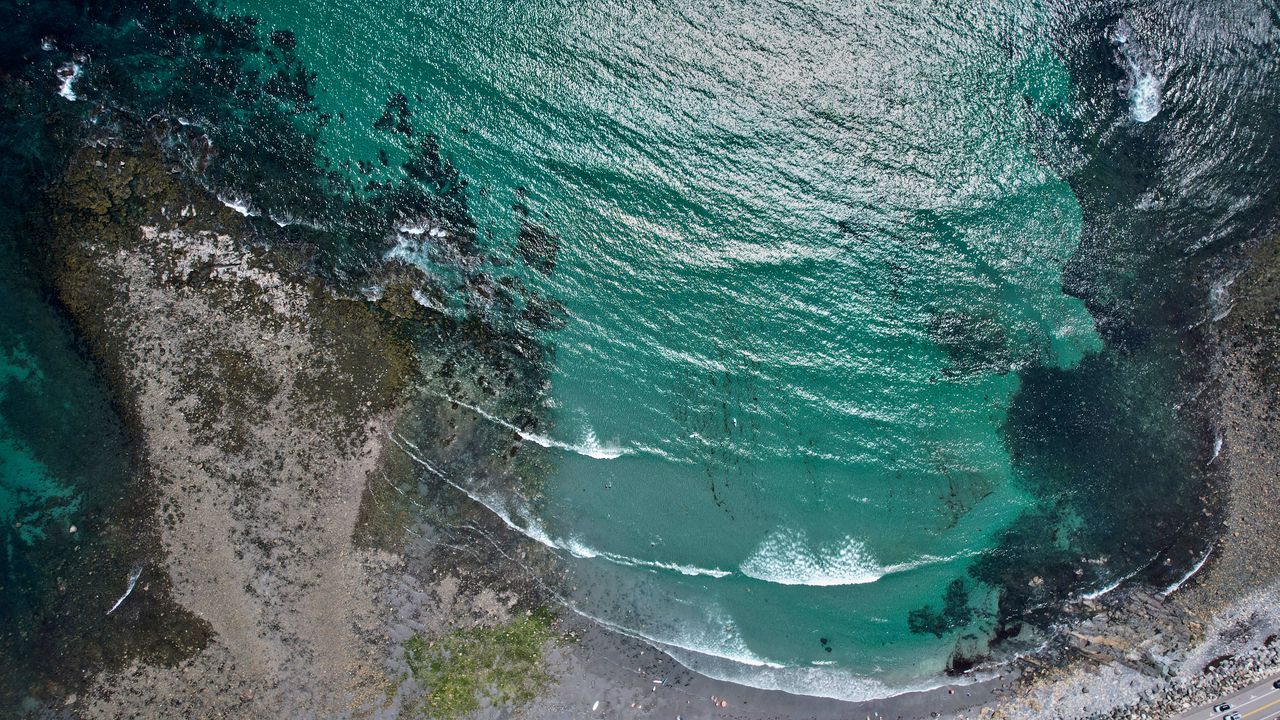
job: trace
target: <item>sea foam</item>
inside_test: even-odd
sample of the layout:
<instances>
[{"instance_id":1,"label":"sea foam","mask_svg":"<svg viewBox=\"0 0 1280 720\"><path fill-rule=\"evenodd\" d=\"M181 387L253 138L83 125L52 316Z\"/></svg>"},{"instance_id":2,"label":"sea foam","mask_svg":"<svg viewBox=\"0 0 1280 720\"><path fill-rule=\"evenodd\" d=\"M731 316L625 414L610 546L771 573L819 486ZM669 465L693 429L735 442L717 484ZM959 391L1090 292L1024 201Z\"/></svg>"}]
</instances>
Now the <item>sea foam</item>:
<instances>
[{"instance_id":1,"label":"sea foam","mask_svg":"<svg viewBox=\"0 0 1280 720\"><path fill-rule=\"evenodd\" d=\"M116 601L111 608L106 611L106 615L110 615L121 606L133 591L140 577L143 570L143 563L137 563L132 567L126 583L126 587L122 595Z\"/></svg>"},{"instance_id":2,"label":"sea foam","mask_svg":"<svg viewBox=\"0 0 1280 720\"><path fill-rule=\"evenodd\" d=\"M683 665L711 678L755 688L855 702L860 702L912 692L922 692L938 688L946 684L965 685L988 679L992 672L974 672L959 678L948 678L946 682L934 681L894 684L848 671L839 667L810 664L803 666L785 666L774 663L759 665L749 662L744 662L717 652L706 652L658 642L649 642Z\"/></svg>"},{"instance_id":3,"label":"sea foam","mask_svg":"<svg viewBox=\"0 0 1280 720\"><path fill-rule=\"evenodd\" d=\"M813 547L803 532L794 530L779 530L770 534L741 566L742 573L750 577L772 583L788 585L830 586L874 583L885 574L885 570L874 561L861 541L848 537L836 545Z\"/></svg>"},{"instance_id":4,"label":"sea foam","mask_svg":"<svg viewBox=\"0 0 1280 720\"><path fill-rule=\"evenodd\" d=\"M246 199L234 196L217 195L218 200L224 204L225 206L246 217L252 217L258 214L252 207L251 202Z\"/></svg>"},{"instance_id":5,"label":"sea foam","mask_svg":"<svg viewBox=\"0 0 1280 720\"><path fill-rule=\"evenodd\" d=\"M480 415L486 419L510 430L523 439L549 449L561 449L595 459L614 459L634 453L633 450L615 445L602 444L592 430L588 429L580 443L568 443L535 433L528 432L476 406L450 398L445 398Z\"/></svg>"},{"instance_id":6,"label":"sea foam","mask_svg":"<svg viewBox=\"0 0 1280 720\"><path fill-rule=\"evenodd\" d=\"M645 641L689 667L694 667L700 663L682 661L681 657L688 659L693 656L735 667L758 669L781 669L785 666L770 661L753 652L746 644L732 619L713 603L707 607L704 618L694 621L683 622L678 630L661 631L654 629L643 631L617 624L570 604L575 612L601 625L621 634Z\"/></svg>"},{"instance_id":7,"label":"sea foam","mask_svg":"<svg viewBox=\"0 0 1280 720\"><path fill-rule=\"evenodd\" d=\"M420 455L420 448L403 436L391 436L392 441L410 458L447 483L490 511L511 529L548 548L566 553L578 559L601 559L617 565L673 572L688 576L705 576L718 579L729 576L731 572L716 568L704 568L692 565L641 559L600 550L588 546L575 536L565 539L554 537L534 516L522 499L505 500L491 493L484 493L456 482Z\"/></svg>"},{"instance_id":8,"label":"sea foam","mask_svg":"<svg viewBox=\"0 0 1280 720\"><path fill-rule=\"evenodd\" d=\"M1161 591L1161 595L1166 597L1177 591L1189 581L1201 570L1211 557L1214 548L1212 544L1199 561L1185 574L1176 581Z\"/></svg>"},{"instance_id":9,"label":"sea foam","mask_svg":"<svg viewBox=\"0 0 1280 720\"><path fill-rule=\"evenodd\" d=\"M779 529L767 536L740 568L744 575L767 582L784 585L837 586L873 583L887 575L906 571L928 564L947 561L953 558L926 556L910 562L887 565L878 563L862 542L848 535L837 543L818 545L811 543L803 530Z\"/></svg>"},{"instance_id":10,"label":"sea foam","mask_svg":"<svg viewBox=\"0 0 1280 720\"><path fill-rule=\"evenodd\" d=\"M73 84L80 76L82 72L82 68L78 63L70 62L59 67L56 72L57 76L61 81L58 93L61 97L71 101L77 100L78 98L73 89Z\"/></svg>"},{"instance_id":11,"label":"sea foam","mask_svg":"<svg viewBox=\"0 0 1280 720\"><path fill-rule=\"evenodd\" d=\"M575 603L571 598L560 598L571 611L616 632L646 642L683 665L710 677L758 688L853 701L862 701L937 687L938 683L895 686L828 665L788 666L773 661L751 650L731 617L713 603L704 608L705 617L675 626L636 628L608 620ZM870 582L886 574L922 564L918 562L885 567L873 566L862 544L848 538L836 551L813 553L804 535L791 531L777 531L769 536L754 556L742 566L745 573L750 566L760 575L771 574L775 581L793 585L804 579L818 585L846 584L851 581ZM593 549L575 538L557 539L523 509L509 507L509 503L456 482L419 454L421 448L400 434L390 438L407 455L430 472L494 513L510 528L546 546L581 559L600 559L615 563L719 578L734 574L727 571L640 560ZM798 562L802 569L784 573L775 564L789 558ZM985 679L984 674L976 673L954 682L964 684ZM820 574L824 568L835 572Z\"/></svg>"},{"instance_id":12,"label":"sea foam","mask_svg":"<svg viewBox=\"0 0 1280 720\"><path fill-rule=\"evenodd\" d=\"M1122 64L1128 76L1130 85L1128 95L1131 119L1140 123L1145 123L1155 118L1162 109L1162 100L1163 80L1155 74L1150 61L1147 57L1148 53L1134 42L1132 27L1126 22L1121 21L1112 38L1123 60Z\"/></svg>"}]
</instances>

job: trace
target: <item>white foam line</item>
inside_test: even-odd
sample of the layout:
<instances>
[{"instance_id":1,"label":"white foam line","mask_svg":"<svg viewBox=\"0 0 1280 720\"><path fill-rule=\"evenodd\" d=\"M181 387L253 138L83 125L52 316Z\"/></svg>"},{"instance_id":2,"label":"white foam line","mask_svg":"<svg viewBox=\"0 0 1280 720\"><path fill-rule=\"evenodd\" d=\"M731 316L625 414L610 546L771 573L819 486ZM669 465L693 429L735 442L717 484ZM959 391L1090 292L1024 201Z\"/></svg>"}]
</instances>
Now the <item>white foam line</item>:
<instances>
[{"instance_id":1,"label":"white foam line","mask_svg":"<svg viewBox=\"0 0 1280 720\"><path fill-rule=\"evenodd\" d=\"M753 656L731 655L658 639L598 617L584 610L575 603L539 581L535 580L572 612L610 631L647 643L679 664L711 679L735 683L749 687L782 691L812 697L831 697L850 700L868 700L883 697L891 697L906 693L932 690L957 684L963 685L987 679L992 672L974 671L964 678L938 684L890 688L885 687L889 692L883 695L852 698L826 693L808 692L794 688L781 687L773 683L758 683L743 677L729 677L708 668L695 668L668 650L677 649L706 657L715 658L750 667L786 670L788 666L778 664ZM502 513L450 480L433 465L407 449L406 445L418 449L409 439L391 436L391 440L413 460L467 496L494 512L515 530L529 536L524 529L511 523ZM514 562L520 562L503 552L495 543L495 549ZM487 534L477 528L472 529L487 538ZM672 688L680 692L687 692L678 688Z\"/></svg>"},{"instance_id":2,"label":"white foam line","mask_svg":"<svg viewBox=\"0 0 1280 720\"><path fill-rule=\"evenodd\" d=\"M1085 600L1093 600L1103 596L1113 591L1122 585L1123 583L1137 575L1143 569L1147 566L1145 565L1125 575L1108 585L1095 591L1083 594L1081 597Z\"/></svg>"},{"instance_id":3,"label":"white foam line","mask_svg":"<svg viewBox=\"0 0 1280 720\"><path fill-rule=\"evenodd\" d=\"M1210 465L1219 457L1223 447L1224 440L1220 431L1215 433L1213 450L1211 458L1206 462L1206 466Z\"/></svg>"},{"instance_id":4,"label":"white foam line","mask_svg":"<svg viewBox=\"0 0 1280 720\"><path fill-rule=\"evenodd\" d=\"M660 458L669 462L690 465L697 464L691 459L681 458L658 448L652 446L636 444L634 448L636 452Z\"/></svg>"},{"instance_id":5,"label":"white foam line","mask_svg":"<svg viewBox=\"0 0 1280 720\"><path fill-rule=\"evenodd\" d=\"M1199 562L1187 573L1177 581L1161 592L1161 597L1166 597L1179 589L1197 573L1198 573L1207 562L1211 555L1214 547L1211 545Z\"/></svg>"},{"instance_id":6,"label":"white foam line","mask_svg":"<svg viewBox=\"0 0 1280 720\"><path fill-rule=\"evenodd\" d=\"M229 198L222 195L217 195L218 200L222 202L227 207L246 217L258 216L257 212L253 210L250 201L238 198Z\"/></svg>"},{"instance_id":7,"label":"white foam line","mask_svg":"<svg viewBox=\"0 0 1280 720\"><path fill-rule=\"evenodd\" d=\"M571 602L566 603L576 613L602 626L620 634L644 641L660 649L664 647L676 648L701 655L717 658L752 667L763 667L781 669L787 666L771 662L752 655L730 655L699 648L690 647L679 643L659 639L595 616L581 609Z\"/></svg>"},{"instance_id":8,"label":"white foam line","mask_svg":"<svg viewBox=\"0 0 1280 720\"><path fill-rule=\"evenodd\" d=\"M708 657L716 658L753 667L764 667L782 669L786 667L754 657L745 657L721 654L703 649L697 649L674 643L665 642L628 628L602 619L584 610L575 603L540 581L535 576L534 580L555 597L568 609L578 615L608 630L646 643L681 665L711 678L746 684L736 680L721 678L693 668L663 648L676 648ZM490 540L499 553L516 563L523 564L503 551L498 545L481 530L471 526L476 532ZM689 694L686 691L674 686L675 691Z\"/></svg>"},{"instance_id":9,"label":"white foam line","mask_svg":"<svg viewBox=\"0 0 1280 720\"><path fill-rule=\"evenodd\" d=\"M501 504L480 496L452 480L429 462L406 448L405 443L415 450L420 450L417 446L402 436L398 440L394 437L391 438L409 457L420 464L445 482L490 511L500 519L511 529L551 549L564 551L576 557L586 559L594 557L599 554L575 543L561 543L556 541L535 523L525 526L516 523L507 510Z\"/></svg>"},{"instance_id":10,"label":"white foam line","mask_svg":"<svg viewBox=\"0 0 1280 720\"><path fill-rule=\"evenodd\" d=\"M444 481L470 498L488 509L497 516L512 529L532 539L555 549L555 544L550 542L549 538L539 537L515 523L504 509L476 495L464 487L453 481L429 462L408 449L407 444L418 450L416 445L401 436L399 440L393 435L390 440L395 444L413 460Z\"/></svg>"},{"instance_id":11,"label":"white foam line","mask_svg":"<svg viewBox=\"0 0 1280 720\"><path fill-rule=\"evenodd\" d=\"M643 567L673 571L688 576L709 576L718 579L732 575L732 572L723 570L717 568L711 569L688 565L643 560L601 551L598 556L615 563L626 566Z\"/></svg>"},{"instance_id":12,"label":"white foam line","mask_svg":"<svg viewBox=\"0 0 1280 720\"><path fill-rule=\"evenodd\" d=\"M882 577L936 564L945 564L959 559L981 554L980 551L964 551L950 556L930 555L923 555L916 559L908 562L892 564L882 567Z\"/></svg>"},{"instance_id":13,"label":"white foam line","mask_svg":"<svg viewBox=\"0 0 1280 720\"><path fill-rule=\"evenodd\" d=\"M555 448L565 450L596 459L613 459L633 453L630 449L615 447L603 447L593 443L578 445L567 443L534 433L530 433L476 406L452 398L441 396L446 399L479 414L486 419L510 430L526 441L532 442L546 448Z\"/></svg>"},{"instance_id":14,"label":"white foam line","mask_svg":"<svg viewBox=\"0 0 1280 720\"><path fill-rule=\"evenodd\" d=\"M1095 591L1083 594L1081 597L1085 600L1094 600L1107 594L1115 590L1124 582L1132 577L1134 574L1128 574L1118 579L1114 582Z\"/></svg>"},{"instance_id":15,"label":"white foam line","mask_svg":"<svg viewBox=\"0 0 1280 720\"><path fill-rule=\"evenodd\" d=\"M435 301L430 298L418 288L412 288L411 295L416 303L426 309L445 314L450 314L449 308Z\"/></svg>"},{"instance_id":16,"label":"white foam line","mask_svg":"<svg viewBox=\"0 0 1280 720\"><path fill-rule=\"evenodd\" d=\"M436 467L409 449L421 452L417 445L402 436L391 438L410 458L465 495L488 509L510 528L551 549L566 552L579 559L598 558L621 566L646 568L669 571L692 577L702 576L720 579L734 575L733 571L636 558L591 548L573 540L557 540L536 523L526 518L522 518L527 524L522 526L501 503L491 498L484 498L449 478ZM802 581L764 577L743 573L756 580L781 585L834 586L874 583L885 576L909 571L923 566L948 562L980 553L968 552L949 556L926 555L912 561L884 566L863 577L849 578L836 578ZM459 401L452 401L519 433L517 428L475 407Z\"/></svg>"},{"instance_id":17,"label":"white foam line","mask_svg":"<svg viewBox=\"0 0 1280 720\"><path fill-rule=\"evenodd\" d=\"M873 684L875 689L860 693L847 692L851 678L846 672L832 678L835 682L824 687L800 686L775 679L766 672L754 677L727 673L715 668L699 666L695 667L666 648L672 647L659 642L649 641L655 648L665 653L679 664L710 679L762 690L777 691L799 696L828 698L849 702L866 702L892 698L907 694L928 692L947 687L962 687L988 680L995 676L994 669L977 669L967 672L963 677L949 678L945 680L893 687L867 677L854 678ZM829 672L835 675L837 671L829 671L820 666L779 666L770 663L767 668L788 671L807 669L817 672ZM696 650L690 652L707 655Z\"/></svg>"},{"instance_id":18,"label":"white foam line","mask_svg":"<svg viewBox=\"0 0 1280 720\"><path fill-rule=\"evenodd\" d=\"M316 222L296 217L287 214L282 216L272 215L267 216L280 227L283 228L296 225L320 231L327 230L327 226Z\"/></svg>"},{"instance_id":19,"label":"white foam line","mask_svg":"<svg viewBox=\"0 0 1280 720\"><path fill-rule=\"evenodd\" d=\"M128 580L126 588L124 592L110 609L105 614L109 615L118 609L125 600L133 591L140 576L144 566L140 563L132 567Z\"/></svg>"},{"instance_id":20,"label":"white foam line","mask_svg":"<svg viewBox=\"0 0 1280 720\"><path fill-rule=\"evenodd\" d=\"M932 564L949 562L977 553L961 553L953 556L941 556L925 555L913 561L888 565L865 571L864 575L822 577L811 579L780 579L748 575L755 579L772 584L785 585L799 585L811 587L834 587L875 583L887 576L909 571Z\"/></svg>"},{"instance_id":21,"label":"white foam line","mask_svg":"<svg viewBox=\"0 0 1280 720\"><path fill-rule=\"evenodd\" d=\"M709 569L693 566L644 560L593 549L574 541L557 541L535 523L523 526L515 522L511 515L501 504L482 497L453 481L428 461L408 449L406 445L420 452L420 448L403 436L394 437L390 439L412 459L465 495L488 509L510 528L551 549L564 551L580 559L600 558L615 564L633 567L645 567L673 571L690 576L709 576L717 579L729 576L731 572L718 569Z\"/></svg>"},{"instance_id":22,"label":"white foam line","mask_svg":"<svg viewBox=\"0 0 1280 720\"><path fill-rule=\"evenodd\" d=\"M442 238L447 236L448 232L442 228L428 225L406 225L398 227L398 232L416 237L425 234L434 238Z\"/></svg>"},{"instance_id":23,"label":"white foam line","mask_svg":"<svg viewBox=\"0 0 1280 720\"><path fill-rule=\"evenodd\" d=\"M906 562L882 566L859 539L847 535L839 544L815 545L810 543L806 534L800 531L779 529L770 533L740 567L743 574L761 581L779 585L821 587L849 586L874 583L889 575L907 572L923 566L950 562L966 555L942 556L924 555Z\"/></svg>"}]
</instances>

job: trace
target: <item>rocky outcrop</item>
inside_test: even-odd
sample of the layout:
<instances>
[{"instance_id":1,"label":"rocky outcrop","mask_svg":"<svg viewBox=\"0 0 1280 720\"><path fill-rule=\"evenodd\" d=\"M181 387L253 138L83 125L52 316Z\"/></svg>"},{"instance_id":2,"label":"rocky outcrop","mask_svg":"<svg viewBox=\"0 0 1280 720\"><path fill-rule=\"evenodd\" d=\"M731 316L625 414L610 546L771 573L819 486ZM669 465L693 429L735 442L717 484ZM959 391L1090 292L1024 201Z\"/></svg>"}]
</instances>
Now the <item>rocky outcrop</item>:
<instances>
[{"instance_id":1,"label":"rocky outcrop","mask_svg":"<svg viewBox=\"0 0 1280 720\"><path fill-rule=\"evenodd\" d=\"M414 353L366 302L342 297L292 266L290 255L257 247L245 219L169 171L157 150L137 152L109 147L87 147L76 157L58 190L54 244L57 288L111 377L142 444L141 470L156 495L164 567L175 601L209 625L213 639L177 669L137 666L100 675L94 689L75 702L83 717L146 716L240 717L339 716L386 695L380 616L370 585L389 557L354 545L353 536L365 488L384 474L387 435L405 399ZM117 611L121 622L130 622L128 602Z\"/></svg>"},{"instance_id":2,"label":"rocky outcrop","mask_svg":"<svg viewBox=\"0 0 1280 720\"><path fill-rule=\"evenodd\" d=\"M1210 467L1221 476L1220 512L1223 531L1205 560L1166 595L1122 589L1080 606L1081 620L1065 633L1056 658L1065 662L1028 672L1017 699L995 709L1002 717L1085 718L1170 718L1280 671L1275 637L1280 631L1280 606L1275 601L1280 575L1280 555L1275 551L1280 519L1275 512L1280 461L1275 452L1280 425L1276 422L1280 383L1280 314L1276 310L1280 289L1280 237L1253 248L1247 269L1223 284L1233 290L1216 321L1217 353L1213 359L1216 403L1210 419L1216 435Z\"/></svg>"},{"instance_id":3,"label":"rocky outcrop","mask_svg":"<svg viewBox=\"0 0 1280 720\"><path fill-rule=\"evenodd\" d=\"M1145 589L1134 589L1111 604L1111 613L1095 602L1087 602L1096 612L1067 630L1064 637L1067 645L1085 658L1101 664L1118 663L1153 678L1171 677L1178 659L1202 632L1200 625L1188 616L1181 606Z\"/></svg>"}]
</instances>

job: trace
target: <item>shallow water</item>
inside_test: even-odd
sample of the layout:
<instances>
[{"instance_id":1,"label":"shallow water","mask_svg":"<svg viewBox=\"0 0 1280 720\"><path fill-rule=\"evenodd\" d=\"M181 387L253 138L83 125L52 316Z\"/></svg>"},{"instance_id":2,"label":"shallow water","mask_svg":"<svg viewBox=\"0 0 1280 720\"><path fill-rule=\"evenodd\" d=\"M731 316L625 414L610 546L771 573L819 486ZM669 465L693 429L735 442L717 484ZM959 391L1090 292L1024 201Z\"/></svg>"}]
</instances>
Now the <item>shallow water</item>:
<instances>
[{"instance_id":1,"label":"shallow water","mask_svg":"<svg viewBox=\"0 0 1280 720\"><path fill-rule=\"evenodd\" d=\"M472 492L566 558L578 611L655 642L697 669L759 685L863 698L932 682L958 646L981 652L991 631L1036 603L1096 590L1167 558L1180 568L1188 560L1168 537L1170 525L1191 514L1199 427L1175 408L1187 397L1177 353L1186 327L1150 311L1193 274L1170 261L1227 218L1189 219L1182 173L1212 174L1186 159L1124 156L1144 147L1154 154L1203 144L1204 96L1272 91L1224 87L1205 50L1231 51L1256 80L1275 23L1261 8L1227 17L1180 7L1070 9L1040 4L760 2L742 4L576 3L336 3L320 18L301 2L239 7L299 33L299 55L319 73L320 107L345 114L322 135L334 157L370 157L379 143L372 127L391 88L413 92L412 106L470 180L476 221L498 238L514 236L525 210L560 238L554 273L523 278L569 308L568 325L544 338L554 349L545 434L525 438L552 449L556 468L534 499L472 479ZM1043 597L1001 587L1052 573ZM942 598L958 582L963 602L948 615ZM1181 297L1173 316L1202 302ZM1151 244L1150 224L1172 233ZM513 421L475 407L491 423Z\"/></svg>"},{"instance_id":2,"label":"shallow water","mask_svg":"<svg viewBox=\"0 0 1280 720\"><path fill-rule=\"evenodd\" d=\"M748 684L856 699L932 684L1003 636L1005 652L1038 643L1061 602L1131 577L1165 586L1200 560L1211 528L1193 523L1211 431L1196 413L1199 332L1220 313L1236 247L1270 228L1276 192L1276 13L1264 5L1134 4L818 2L670 3L332 2L319 14L309 2L229 3L221 10L260 16L259 32L290 28L298 60L315 73L322 153L356 183L404 180L400 163L429 132L470 184L441 227L402 225L372 239L333 241L366 265L390 250L456 285L448 259L414 249L473 220L486 249L518 256L517 235L556 247L553 260L495 267L566 307L564 327L543 330L549 384L535 411L547 420L533 431L510 408L461 406L549 451L553 470L531 494L459 471L451 480L563 558L571 607L619 630L649 639L695 669ZM224 153L210 171L243 206L278 220L342 221L307 192L310 145L276 147L270 124L237 126L237 112L167 95L158 106L208 130ZM51 95L147 94L178 77L171 60L128 55L137 88L101 71L103 52L67 87L62 50L46 51ZM279 158L244 169L267 148Z\"/></svg>"}]
</instances>

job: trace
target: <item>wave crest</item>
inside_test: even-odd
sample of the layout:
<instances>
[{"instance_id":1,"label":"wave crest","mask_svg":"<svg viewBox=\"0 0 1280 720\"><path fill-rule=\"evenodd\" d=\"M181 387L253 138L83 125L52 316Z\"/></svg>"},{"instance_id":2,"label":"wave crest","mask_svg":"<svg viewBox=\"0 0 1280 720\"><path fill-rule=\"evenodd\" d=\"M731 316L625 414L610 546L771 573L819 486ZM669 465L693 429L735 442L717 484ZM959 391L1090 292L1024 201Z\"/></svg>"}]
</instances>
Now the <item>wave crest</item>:
<instances>
[{"instance_id":1,"label":"wave crest","mask_svg":"<svg viewBox=\"0 0 1280 720\"><path fill-rule=\"evenodd\" d=\"M903 572L925 565L952 560L952 558L927 555L909 562L887 565L881 565L870 553L862 542L850 536L845 536L839 543L816 547L802 530L778 529L767 536L740 568L743 574L758 580L782 585L837 586L874 583L886 575Z\"/></svg>"},{"instance_id":2,"label":"wave crest","mask_svg":"<svg viewBox=\"0 0 1280 720\"><path fill-rule=\"evenodd\" d=\"M880 579L887 572L871 556L860 541L848 536L836 546L813 547L804 532L784 529L775 531L765 538L755 551L741 566L742 572L749 577L772 583L786 585L833 586L871 583Z\"/></svg>"},{"instance_id":3,"label":"wave crest","mask_svg":"<svg viewBox=\"0 0 1280 720\"><path fill-rule=\"evenodd\" d=\"M1145 123L1155 118L1162 110L1162 93L1164 80L1155 74L1148 50L1135 44L1133 28L1128 22L1122 20L1113 33L1112 40L1118 49L1129 80L1128 98L1130 103L1130 116L1135 122Z\"/></svg>"},{"instance_id":4,"label":"wave crest","mask_svg":"<svg viewBox=\"0 0 1280 720\"><path fill-rule=\"evenodd\" d=\"M493 494L484 494L455 482L419 454L421 448L401 435L391 435L390 439L411 459L448 484L489 510L513 530L553 550L562 551L578 559L602 559L618 565L676 572L688 576L706 576L719 579L733 574L725 570L635 558L589 547L576 538L560 539L551 536L522 502L518 502L513 513L508 507L508 503Z\"/></svg>"}]
</instances>

